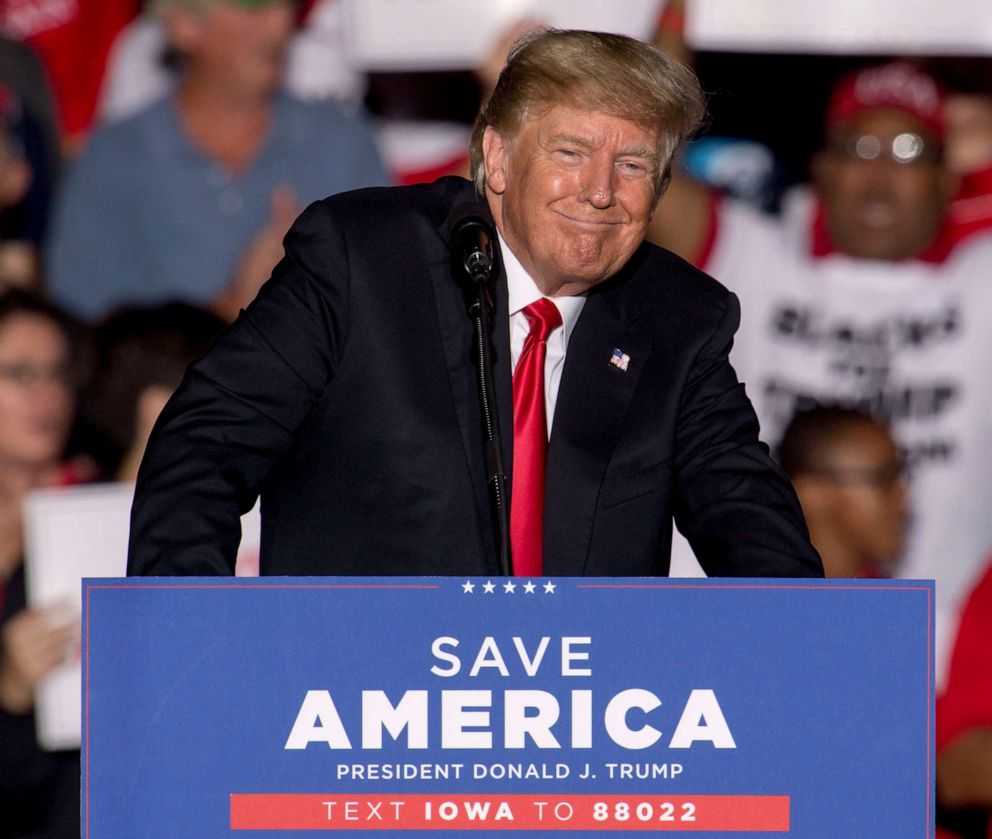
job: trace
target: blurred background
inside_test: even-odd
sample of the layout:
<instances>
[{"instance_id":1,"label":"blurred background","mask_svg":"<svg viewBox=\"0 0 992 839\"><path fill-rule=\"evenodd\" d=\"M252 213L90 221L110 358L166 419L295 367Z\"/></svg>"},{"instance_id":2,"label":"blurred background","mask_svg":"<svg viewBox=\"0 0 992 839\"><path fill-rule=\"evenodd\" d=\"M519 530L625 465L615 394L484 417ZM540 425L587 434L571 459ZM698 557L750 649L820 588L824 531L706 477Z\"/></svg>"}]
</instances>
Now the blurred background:
<instances>
[{"instance_id":1,"label":"blurred background","mask_svg":"<svg viewBox=\"0 0 992 839\"><path fill-rule=\"evenodd\" d=\"M623 32L653 43L694 67L710 100L707 123L679 160L649 238L715 275L739 295L744 315L732 358L762 419L762 436L793 480L829 576L937 579L938 810L945 837L989 837L992 784L992 327L985 316L992 303L992 5L986 0L746 0L0 0L0 837L78 836L79 581L82 576L123 576L131 489L151 427L187 367L252 299L280 258L282 237L306 204L341 190L469 176L467 146L475 116L516 37L542 25ZM257 571L258 520L246 516L238 574ZM672 574L700 574L684 541L676 546Z\"/></svg>"}]
</instances>

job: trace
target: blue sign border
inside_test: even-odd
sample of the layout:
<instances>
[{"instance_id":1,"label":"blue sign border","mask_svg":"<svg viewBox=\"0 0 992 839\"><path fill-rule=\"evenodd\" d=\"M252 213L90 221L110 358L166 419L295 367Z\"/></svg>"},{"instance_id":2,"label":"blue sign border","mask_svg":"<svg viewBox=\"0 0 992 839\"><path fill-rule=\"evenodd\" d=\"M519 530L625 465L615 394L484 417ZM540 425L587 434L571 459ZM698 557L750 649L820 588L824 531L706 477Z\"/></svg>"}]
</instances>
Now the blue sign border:
<instances>
[{"instance_id":1,"label":"blue sign border","mask_svg":"<svg viewBox=\"0 0 992 839\"><path fill-rule=\"evenodd\" d=\"M590 781L579 784L580 765L680 765L679 777L600 777L593 793L602 796L790 796L790 836L933 836L933 582L621 579L490 580L475 578L355 578L163 579L84 580L84 754L83 837L228 835L228 794L374 794L384 781L350 777L344 786L328 771L340 764L453 763L450 750L439 749L440 724L430 719L430 749L415 754L391 741L371 758L357 745L346 759L322 742L292 753L283 749L306 690L329 690L347 731L360 732L360 690L384 690L394 702L406 690L442 691L482 688L493 692L493 748L455 753L465 765L568 765L571 777L486 778L386 784L386 792L416 794L587 795ZM506 749L498 742L502 692L535 688L558 696L566 728L568 696L577 686L608 697L621 688L654 689L663 704L656 712L631 711L631 728L654 721L664 733L652 761L619 747L600 732L593 750ZM678 753L662 748L693 689L713 689L736 742L735 750L721 750L704 741ZM539 638L590 638L589 659L575 658L567 675L556 640L549 645L537 674L529 676L509 638L521 637L525 655L534 656ZM439 637L458 638L459 674L436 676L428 668L452 666L431 653L430 641ZM486 636L496 639L507 675L494 665L492 648L475 677L468 674ZM472 825L482 835L501 835L510 825ZM256 830L252 836L286 836L285 831Z\"/></svg>"}]
</instances>

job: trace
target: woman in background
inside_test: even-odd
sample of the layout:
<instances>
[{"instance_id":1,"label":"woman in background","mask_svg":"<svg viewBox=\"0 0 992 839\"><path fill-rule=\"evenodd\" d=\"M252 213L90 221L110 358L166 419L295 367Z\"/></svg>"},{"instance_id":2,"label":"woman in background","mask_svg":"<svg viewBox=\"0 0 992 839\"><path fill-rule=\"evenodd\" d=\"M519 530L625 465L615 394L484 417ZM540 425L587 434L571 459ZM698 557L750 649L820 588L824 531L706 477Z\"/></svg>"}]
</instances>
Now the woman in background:
<instances>
[{"instance_id":1,"label":"woman in background","mask_svg":"<svg viewBox=\"0 0 992 839\"><path fill-rule=\"evenodd\" d=\"M79 616L62 607L27 608L23 556L22 506L27 493L36 488L78 483L88 476L79 466L62 461L72 420L75 400L72 384L72 338L68 324L59 311L26 291L13 289L0 293L0 815L0 833L6 837L67 837L79 835L79 752L43 752L36 742L33 698L38 682L69 657L78 654Z\"/></svg>"}]
</instances>

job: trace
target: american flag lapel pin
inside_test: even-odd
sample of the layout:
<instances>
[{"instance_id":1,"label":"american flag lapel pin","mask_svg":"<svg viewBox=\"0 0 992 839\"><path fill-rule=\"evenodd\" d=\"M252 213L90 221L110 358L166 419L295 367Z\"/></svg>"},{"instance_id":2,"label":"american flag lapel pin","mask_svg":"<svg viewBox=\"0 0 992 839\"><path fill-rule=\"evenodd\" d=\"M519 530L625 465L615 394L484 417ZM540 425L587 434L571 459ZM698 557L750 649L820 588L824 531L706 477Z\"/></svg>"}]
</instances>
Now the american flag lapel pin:
<instances>
[{"instance_id":1,"label":"american flag lapel pin","mask_svg":"<svg viewBox=\"0 0 992 839\"><path fill-rule=\"evenodd\" d=\"M622 372L626 372L631 358L619 348L614 348L610 360L610 364L617 368Z\"/></svg>"}]
</instances>

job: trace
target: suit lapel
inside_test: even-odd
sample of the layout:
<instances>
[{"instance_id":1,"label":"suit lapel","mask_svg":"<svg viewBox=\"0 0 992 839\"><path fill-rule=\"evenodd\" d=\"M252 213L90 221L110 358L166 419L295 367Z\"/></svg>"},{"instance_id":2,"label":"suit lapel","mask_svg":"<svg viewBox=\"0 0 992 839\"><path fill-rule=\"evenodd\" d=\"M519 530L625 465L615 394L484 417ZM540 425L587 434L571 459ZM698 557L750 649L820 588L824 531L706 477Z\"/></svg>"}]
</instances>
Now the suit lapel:
<instances>
[{"instance_id":1,"label":"suit lapel","mask_svg":"<svg viewBox=\"0 0 992 839\"><path fill-rule=\"evenodd\" d=\"M591 291L570 339L558 395L548 454L544 522L544 570L547 575L579 576L584 573L600 486L621 431L630 401L651 348L650 340L636 333L637 306L631 295L624 295L622 282ZM629 357L624 370L610 361L616 348Z\"/></svg>"}]
</instances>

